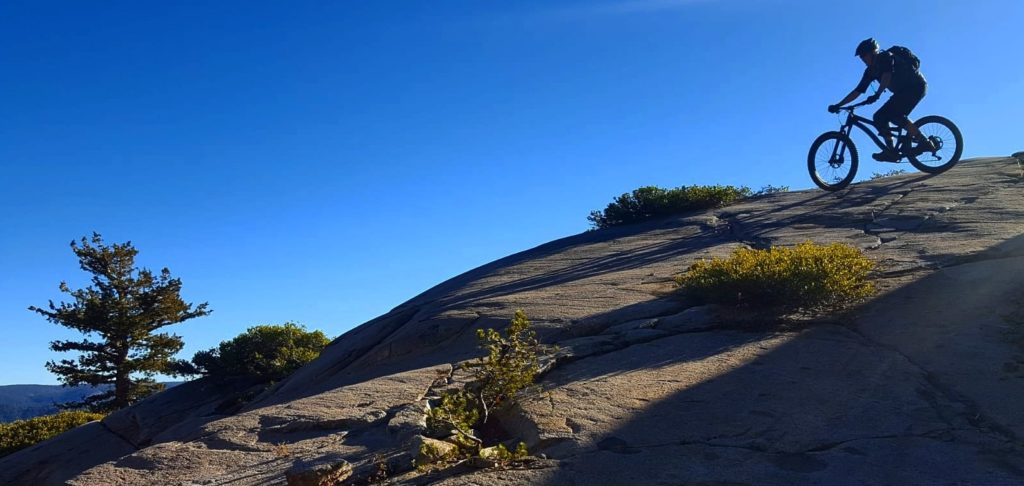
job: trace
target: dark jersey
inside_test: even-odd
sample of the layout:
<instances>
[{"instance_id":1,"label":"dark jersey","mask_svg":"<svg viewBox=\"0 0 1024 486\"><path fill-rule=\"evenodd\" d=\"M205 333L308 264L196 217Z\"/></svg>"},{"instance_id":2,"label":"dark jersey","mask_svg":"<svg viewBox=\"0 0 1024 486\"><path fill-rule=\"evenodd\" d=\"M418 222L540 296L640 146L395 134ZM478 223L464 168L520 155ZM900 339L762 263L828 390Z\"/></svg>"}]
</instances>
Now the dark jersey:
<instances>
[{"instance_id":1,"label":"dark jersey","mask_svg":"<svg viewBox=\"0 0 1024 486\"><path fill-rule=\"evenodd\" d=\"M926 82L923 76L911 66L896 59L894 55L886 51L881 51L875 58L874 62L866 68L860 82L854 90L860 93L865 93L872 81L879 81L884 73L892 73L891 79L888 90L895 93L909 89L919 91Z\"/></svg>"}]
</instances>

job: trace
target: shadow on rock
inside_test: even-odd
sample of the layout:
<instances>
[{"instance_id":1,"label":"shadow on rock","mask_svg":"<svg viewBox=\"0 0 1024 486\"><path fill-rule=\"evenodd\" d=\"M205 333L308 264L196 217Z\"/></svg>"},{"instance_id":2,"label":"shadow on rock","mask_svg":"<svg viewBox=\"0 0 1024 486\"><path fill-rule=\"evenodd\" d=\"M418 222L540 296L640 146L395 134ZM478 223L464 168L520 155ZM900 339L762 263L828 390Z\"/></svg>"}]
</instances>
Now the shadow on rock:
<instances>
[{"instance_id":1,"label":"shadow on rock","mask_svg":"<svg viewBox=\"0 0 1024 486\"><path fill-rule=\"evenodd\" d=\"M1006 326L996 326L1024 294L1018 275L1024 271L1024 235L984 252L972 262L942 269L863 305L852 328L826 324L791 333L746 333L713 331L667 337L575 362L553 372L544 398L523 408L535 427L549 438L544 450L561 465L531 479L548 484L696 484L702 482L813 484L1019 484L1024 478L1024 450L1020 439L1024 426L1015 397L1024 397L1024 372L1012 377L1012 367L1000 368L1002 360L1020 359L1024 351L1005 337Z\"/></svg>"}]
</instances>

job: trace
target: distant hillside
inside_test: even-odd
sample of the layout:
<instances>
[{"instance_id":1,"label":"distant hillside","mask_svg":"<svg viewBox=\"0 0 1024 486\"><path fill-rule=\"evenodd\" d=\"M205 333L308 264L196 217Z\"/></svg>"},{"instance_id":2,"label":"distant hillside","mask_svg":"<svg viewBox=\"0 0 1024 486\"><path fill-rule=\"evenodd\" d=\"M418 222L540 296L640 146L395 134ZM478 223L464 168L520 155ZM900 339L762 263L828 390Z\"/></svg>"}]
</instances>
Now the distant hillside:
<instances>
[{"instance_id":1,"label":"distant hillside","mask_svg":"<svg viewBox=\"0 0 1024 486\"><path fill-rule=\"evenodd\" d=\"M77 401L81 400L90 395L103 391L105 389L88 386L74 387L65 387L58 385L10 385L0 386L0 422L7 422L49 414L57 411L56 404Z\"/></svg>"},{"instance_id":2,"label":"distant hillside","mask_svg":"<svg viewBox=\"0 0 1024 486\"><path fill-rule=\"evenodd\" d=\"M29 418L54 413L58 410L56 404L79 401L88 396L104 390L108 387L93 387L89 386L73 387L64 387L60 385L39 385L28 384L24 385L6 385L0 386L0 423ZM173 387L180 382L166 382L167 387Z\"/></svg>"}]
</instances>

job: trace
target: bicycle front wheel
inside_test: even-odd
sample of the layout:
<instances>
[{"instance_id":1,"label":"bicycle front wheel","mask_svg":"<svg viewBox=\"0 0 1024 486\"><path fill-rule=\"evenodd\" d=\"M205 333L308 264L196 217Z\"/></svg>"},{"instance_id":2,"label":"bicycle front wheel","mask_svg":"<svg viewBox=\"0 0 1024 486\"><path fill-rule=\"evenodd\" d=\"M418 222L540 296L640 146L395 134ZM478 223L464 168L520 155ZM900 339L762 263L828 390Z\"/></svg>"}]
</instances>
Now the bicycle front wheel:
<instances>
[{"instance_id":1,"label":"bicycle front wheel","mask_svg":"<svg viewBox=\"0 0 1024 486\"><path fill-rule=\"evenodd\" d=\"M958 127L945 117L931 115L924 117L914 123L924 137L929 138L938 149L934 152L910 153L907 158L915 168L925 173L936 174L946 171L956 164L960 159L963 149L963 140L962 135Z\"/></svg>"},{"instance_id":2,"label":"bicycle front wheel","mask_svg":"<svg viewBox=\"0 0 1024 486\"><path fill-rule=\"evenodd\" d=\"M818 137L812 144L808 156L808 171L813 182L822 189L829 191L835 191L843 189L851 183L856 175L858 164L858 154L855 146L848 136L840 132L827 132Z\"/></svg>"}]
</instances>

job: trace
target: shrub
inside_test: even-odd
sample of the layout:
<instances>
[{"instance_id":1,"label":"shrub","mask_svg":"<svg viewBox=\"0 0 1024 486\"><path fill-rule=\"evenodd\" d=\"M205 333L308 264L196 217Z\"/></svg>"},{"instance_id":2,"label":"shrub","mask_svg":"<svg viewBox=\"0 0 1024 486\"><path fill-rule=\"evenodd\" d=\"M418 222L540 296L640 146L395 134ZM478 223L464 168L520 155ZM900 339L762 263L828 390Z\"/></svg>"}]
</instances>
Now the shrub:
<instances>
[{"instance_id":1,"label":"shrub","mask_svg":"<svg viewBox=\"0 0 1024 486\"><path fill-rule=\"evenodd\" d=\"M287 376L303 365L315 359L329 343L329 339L320 331L306 331L303 326L293 323L286 323L282 325L263 325L251 327L245 332L228 341L222 341L218 347L196 353L192 360L191 364L182 362L178 367L178 374L199 374L220 377L250 377L270 381L279 380Z\"/></svg>"},{"instance_id":2,"label":"shrub","mask_svg":"<svg viewBox=\"0 0 1024 486\"><path fill-rule=\"evenodd\" d=\"M752 196L757 196L788 192L790 190L789 186L781 186L765 185L759 190L753 193Z\"/></svg>"},{"instance_id":3,"label":"shrub","mask_svg":"<svg viewBox=\"0 0 1024 486\"><path fill-rule=\"evenodd\" d=\"M867 280L868 274L874 267L874 262L865 256L859 249L839 243L820 245L805 241L794 248L776 247L765 250L737 249L730 258L716 258L695 263L677 280L686 292L703 301L714 303L790 309L817 310L836 309L867 297L874 291L873 284Z\"/></svg>"},{"instance_id":4,"label":"shrub","mask_svg":"<svg viewBox=\"0 0 1024 486\"><path fill-rule=\"evenodd\" d=\"M539 369L538 349L539 344L526 316L522 311L516 311L504 336L494 329L478 330L477 335L480 347L488 352L488 357L480 359L473 369L473 375L481 385L480 394L482 401L489 407L493 408L501 405L511 398L519 391L531 385Z\"/></svg>"},{"instance_id":5,"label":"shrub","mask_svg":"<svg viewBox=\"0 0 1024 486\"><path fill-rule=\"evenodd\" d=\"M477 436L476 429L486 424L492 410L512 404L517 393L532 385L539 370L539 343L527 317L522 311L517 311L503 334L493 329L478 330L479 346L488 353L469 365L475 380L466 389L442 394L440 403L428 412L427 420L428 430L435 434L443 434L454 430L455 436L449 439L459 447L460 457L464 458L479 454L484 441ZM514 453L526 456L525 444ZM508 457L518 461L521 456Z\"/></svg>"},{"instance_id":6,"label":"shrub","mask_svg":"<svg viewBox=\"0 0 1024 486\"><path fill-rule=\"evenodd\" d=\"M876 172L871 175L870 180L875 180L888 177L904 174L907 172L903 169L894 169L884 173L880 173Z\"/></svg>"},{"instance_id":7,"label":"shrub","mask_svg":"<svg viewBox=\"0 0 1024 486\"><path fill-rule=\"evenodd\" d=\"M504 444L499 444L495 447L480 451L479 456L484 459L491 461L494 468L501 469L507 469L519 465L529 454L526 444L519 441L515 449L509 450Z\"/></svg>"},{"instance_id":8,"label":"shrub","mask_svg":"<svg viewBox=\"0 0 1024 486\"><path fill-rule=\"evenodd\" d=\"M86 423L104 418L103 414L78 411L66 411L55 414L15 421L7 424L0 424L0 457L4 456L43 441Z\"/></svg>"},{"instance_id":9,"label":"shrub","mask_svg":"<svg viewBox=\"0 0 1024 486\"><path fill-rule=\"evenodd\" d=\"M618 197L602 211L592 211L588 219L596 229L614 226L635 223L645 220L697 210L724 206L754 194L749 188L722 185L706 186L693 185L667 189L651 186L642 187Z\"/></svg>"},{"instance_id":10,"label":"shrub","mask_svg":"<svg viewBox=\"0 0 1024 486\"><path fill-rule=\"evenodd\" d=\"M417 471L425 473L444 468L445 466L450 465L461 458L460 449L447 442L428 439L423 439L418 449L418 453L417 457L414 461Z\"/></svg>"},{"instance_id":11,"label":"shrub","mask_svg":"<svg viewBox=\"0 0 1024 486\"><path fill-rule=\"evenodd\" d=\"M373 458L374 471L366 480L366 484L379 484L386 483L391 472L386 459L382 454L375 454Z\"/></svg>"},{"instance_id":12,"label":"shrub","mask_svg":"<svg viewBox=\"0 0 1024 486\"><path fill-rule=\"evenodd\" d=\"M478 405L479 398L473 394L464 390L453 392L443 393L439 405L429 410L427 418L428 427L432 433L443 434L450 430L455 430L461 435L475 436L472 430L480 420L480 413Z\"/></svg>"}]
</instances>

